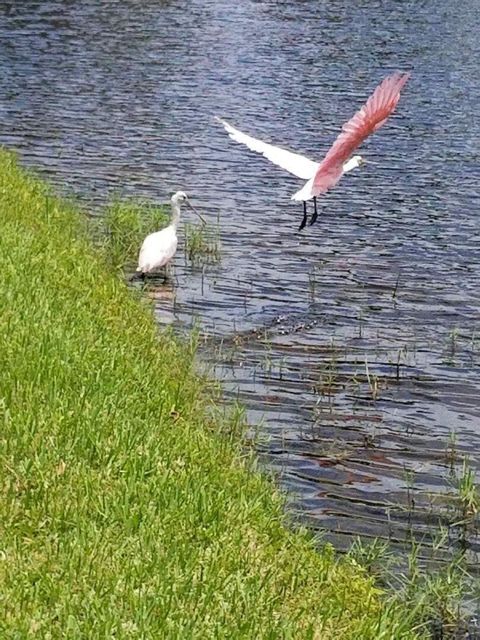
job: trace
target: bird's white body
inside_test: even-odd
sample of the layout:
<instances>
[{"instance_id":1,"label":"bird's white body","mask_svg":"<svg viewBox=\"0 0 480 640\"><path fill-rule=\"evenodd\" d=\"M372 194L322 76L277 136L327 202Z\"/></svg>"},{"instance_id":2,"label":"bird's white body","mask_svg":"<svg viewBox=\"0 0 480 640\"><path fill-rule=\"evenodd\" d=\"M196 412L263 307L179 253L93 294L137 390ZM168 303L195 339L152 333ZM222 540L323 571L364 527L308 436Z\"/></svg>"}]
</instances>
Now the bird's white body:
<instances>
[{"instance_id":1,"label":"bird's white body","mask_svg":"<svg viewBox=\"0 0 480 640\"><path fill-rule=\"evenodd\" d=\"M137 271L144 273L150 273L158 270L168 264L174 256L176 252L178 243L176 225L170 224L169 226L160 231L149 234L144 240L140 250Z\"/></svg>"},{"instance_id":2,"label":"bird's white body","mask_svg":"<svg viewBox=\"0 0 480 640\"><path fill-rule=\"evenodd\" d=\"M317 171L320 166L320 163L315 163L316 167L314 173L301 189L292 195L290 199L297 201L305 201L310 199L315 196L312 195L314 182ZM361 156L356 155L349 160L343 164L343 174L344 174L361 165L363 160L362 160Z\"/></svg>"},{"instance_id":3,"label":"bird's white body","mask_svg":"<svg viewBox=\"0 0 480 640\"><path fill-rule=\"evenodd\" d=\"M144 275L158 270L168 265L176 253L178 243L177 234L177 229L180 218L180 205L188 202L187 196L184 192L180 191L174 194L171 199L172 215L170 224L165 228L159 231L149 234L144 240L141 247L138 260L138 265L136 271Z\"/></svg>"}]
</instances>

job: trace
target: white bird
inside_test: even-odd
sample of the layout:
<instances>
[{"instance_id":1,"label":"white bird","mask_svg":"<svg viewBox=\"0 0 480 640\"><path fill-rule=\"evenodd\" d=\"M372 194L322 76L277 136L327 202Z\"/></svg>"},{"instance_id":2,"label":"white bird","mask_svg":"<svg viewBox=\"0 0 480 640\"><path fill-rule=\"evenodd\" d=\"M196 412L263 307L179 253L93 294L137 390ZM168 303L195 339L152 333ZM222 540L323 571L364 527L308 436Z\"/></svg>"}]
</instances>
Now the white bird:
<instances>
[{"instance_id":1,"label":"white bird","mask_svg":"<svg viewBox=\"0 0 480 640\"><path fill-rule=\"evenodd\" d=\"M223 125L232 140L246 145L251 150L262 154L272 162L294 175L307 181L303 188L296 192L291 199L304 202L304 215L299 230L303 229L307 220L306 200L314 199L314 211L310 224L315 222L318 215L316 197L336 185L343 174L363 164L365 160L359 155L351 156L352 152L372 133L383 125L398 103L400 92L411 74L397 72L385 78L369 98L366 103L342 128L341 132L321 162L315 162L301 155L264 142L243 133L224 120L217 118Z\"/></svg>"},{"instance_id":2,"label":"white bird","mask_svg":"<svg viewBox=\"0 0 480 640\"><path fill-rule=\"evenodd\" d=\"M197 213L189 201L186 193L182 191L178 191L171 197L171 211L172 211L170 224L165 228L161 230L150 234L145 237L140 250L136 272L142 279L147 274L154 272L167 265L176 253L178 241L177 236L177 228L179 223L182 204L186 204L191 209L205 222L201 216Z\"/></svg>"}]
</instances>

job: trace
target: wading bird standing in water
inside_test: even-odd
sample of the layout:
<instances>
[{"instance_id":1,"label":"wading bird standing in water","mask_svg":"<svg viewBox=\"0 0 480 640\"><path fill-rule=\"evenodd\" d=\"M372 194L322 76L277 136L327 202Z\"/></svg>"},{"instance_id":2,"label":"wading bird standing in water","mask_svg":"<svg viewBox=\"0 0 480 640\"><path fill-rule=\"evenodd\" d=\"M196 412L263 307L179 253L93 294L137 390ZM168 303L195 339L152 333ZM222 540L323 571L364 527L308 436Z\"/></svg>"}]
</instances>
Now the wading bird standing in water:
<instances>
[{"instance_id":1,"label":"wading bird standing in water","mask_svg":"<svg viewBox=\"0 0 480 640\"><path fill-rule=\"evenodd\" d=\"M317 163L303 156L258 140L241 132L222 119L216 118L221 122L232 139L247 146L251 150L261 153L269 160L297 177L307 180L306 185L292 196L292 200L303 201L304 213L299 230L305 227L307 220L307 201L313 198L314 212L309 223L314 224L318 216L317 205L317 196L324 193L336 185L344 173L359 166L365 162L361 156L357 155L352 156L353 151L371 134L380 128L386 121L397 105L401 91L411 74L397 72L385 78L368 99L364 106L347 122L343 126L341 132L321 162Z\"/></svg>"},{"instance_id":2,"label":"wading bird standing in water","mask_svg":"<svg viewBox=\"0 0 480 640\"><path fill-rule=\"evenodd\" d=\"M136 270L137 274L140 278L145 278L146 274L156 271L165 266L166 267L175 254L178 242L177 235L177 229L180 218L181 205L185 204L205 223L204 219L196 211L189 201L186 193L182 191L178 191L171 197L171 208L172 212L170 224L165 228L159 231L152 233L145 237L140 250L138 262L138 266Z\"/></svg>"}]
</instances>

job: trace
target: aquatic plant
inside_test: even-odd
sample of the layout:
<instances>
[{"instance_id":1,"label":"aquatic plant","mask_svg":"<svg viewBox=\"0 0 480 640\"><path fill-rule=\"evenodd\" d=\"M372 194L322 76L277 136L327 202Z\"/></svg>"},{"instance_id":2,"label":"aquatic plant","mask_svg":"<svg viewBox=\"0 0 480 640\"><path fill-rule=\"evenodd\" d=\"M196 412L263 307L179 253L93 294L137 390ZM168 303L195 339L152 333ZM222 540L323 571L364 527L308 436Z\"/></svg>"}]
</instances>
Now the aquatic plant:
<instances>
[{"instance_id":1,"label":"aquatic plant","mask_svg":"<svg viewBox=\"0 0 480 640\"><path fill-rule=\"evenodd\" d=\"M371 395L373 401L376 401L378 398L380 386L379 381L379 377L369 371L368 360L367 356L365 356L365 375L367 380Z\"/></svg>"},{"instance_id":2,"label":"aquatic plant","mask_svg":"<svg viewBox=\"0 0 480 640\"><path fill-rule=\"evenodd\" d=\"M457 436L456 431L452 430L449 435L448 443L447 444L445 454L445 459L449 466L450 471L453 476L455 470L455 466L459 459L458 445L457 440Z\"/></svg>"},{"instance_id":3,"label":"aquatic plant","mask_svg":"<svg viewBox=\"0 0 480 640\"><path fill-rule=\"evenodd\" d=\"M468 630L475 617L479 613L478 602L479 587L478 582L469 571L462 553L458 553L449 559L445 558L445 548L448 543L448 531L444 528L440 528L430 548L430 557L425 556L425 549L422 543L412 538L410 542L410 549L406 557L394 552L388 543L378 540L366 543L357 538L351 546L349 556L367 569L377 582L395 591L399 600L409 609L418 626L429 639L436 640L456 640L460 638L477 637L468 635Z\"/></svg>"},{"instance_id":4,"label":"aquatic plant","mask_svg":"<svg viewBox=\"0 0 480 640\"><path fill-rule=\"evenodd\" d=\"M455 513L459 515L454 517L455 522L450 526L460 531L459 540L462 549L467 549L469 545L469 539L470 533L478 533L478 516L480 504L480 492L476 482L475 472L469 464L466 458L464 458L460 474L452 473L452 483L455 491L454 498Z\"/></svg>"},{"instance_id":5,"label":"aquatic plant","mask_svg":"<svg viewBox=\"0 0 480 640\"><path fill-rule=\"evenodd\" d=\"M216 226L201 223L187 223L185 226L185 257L194 264L209 264L219 262L221 255L220 235L218 223Z\"/></svg>"}]
</instances>

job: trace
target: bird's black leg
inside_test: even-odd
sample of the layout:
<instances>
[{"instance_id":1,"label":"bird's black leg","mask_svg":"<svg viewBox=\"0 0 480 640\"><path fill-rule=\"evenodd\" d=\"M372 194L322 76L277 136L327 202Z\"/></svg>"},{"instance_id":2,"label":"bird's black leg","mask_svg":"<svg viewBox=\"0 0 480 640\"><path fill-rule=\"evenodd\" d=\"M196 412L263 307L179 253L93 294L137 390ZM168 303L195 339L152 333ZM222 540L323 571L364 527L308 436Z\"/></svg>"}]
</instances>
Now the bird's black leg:
<instances>
[{"instance_id":1,"label":"bird's black leg","mask_svg":"<svg viewBox=\"0 0 480 640\"><path fill-rule=\"evenodd\" d=\"M315 223L318 217L317 202L317 201L316 197L313 198L314 206L314 212L312 216L309 224L312 225Z\"/></svg>"},{"instance_id":2,"label":"bird's black leg","mask_svg":"<svg viewBox=\"0 0 480 640\"><path fill-rule=\"evenodd\" d=\"M307 220L307 206L306 201L303 201L303 218L298 230L300 231L306 226Z\"/></svg>"},{"instance_id":3,"label":"bird's black leg","mask_svg":"<svg viewBox=\"0 0 480 640\"><path fill-rule=\"evenodd\" d=\"M140 280L145 281L146 275L144 272L137 272L137 271L133 273L134 274L130 277L130 281Z\"/></svg>"}]
</instances>

